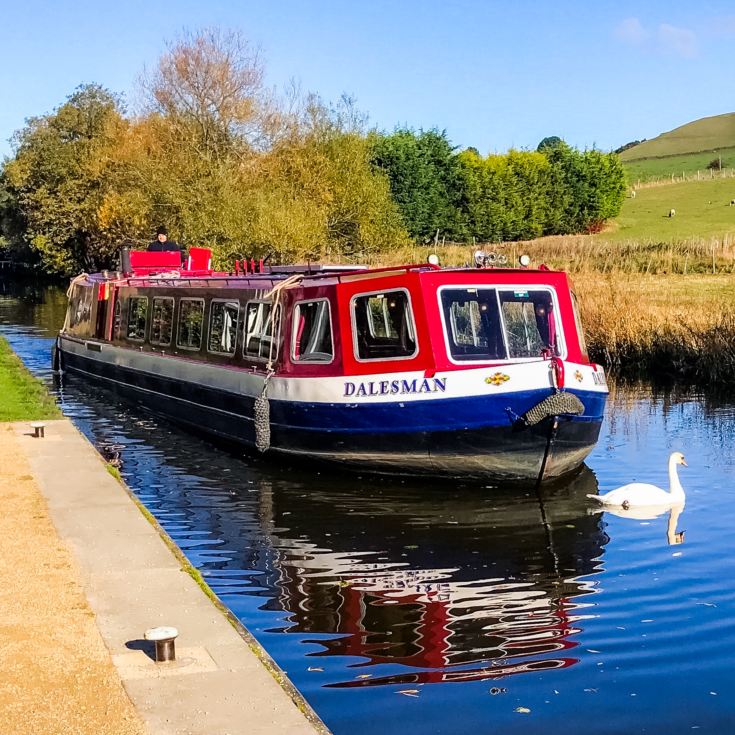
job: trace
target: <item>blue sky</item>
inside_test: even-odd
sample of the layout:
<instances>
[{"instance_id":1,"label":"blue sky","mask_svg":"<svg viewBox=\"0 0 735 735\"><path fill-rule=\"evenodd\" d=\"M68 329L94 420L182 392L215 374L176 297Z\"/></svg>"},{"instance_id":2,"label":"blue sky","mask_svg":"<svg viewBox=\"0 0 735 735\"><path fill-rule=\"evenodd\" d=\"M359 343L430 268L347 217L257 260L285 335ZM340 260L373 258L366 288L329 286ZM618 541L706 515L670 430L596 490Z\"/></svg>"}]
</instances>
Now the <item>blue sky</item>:
<instances>
[{"instance_id":1,"label":"blue sky","mask_svg":"<svg viewBox=\"0 0 735 735\"><path fill-rule=\"evenodd\" d=\"M238 29L262 49L269 84L280 89L292 79L330 101L348 92L376 126L388 130L398 125L445 129L456 146L475 146L483 153L535 147L544 136L557 134L576 146L610 149L635 138L650 137L696 118L735 110L732 94L735 63L735 5L731 2L627 2L557 2L453 0L342 2L254 0L74 2L0 0L0 156L10 154L9 136L30 116L43 114L60 105L79 83L96 82L129 96L144 65L152 66L168 41L184 30L214 25Z\"/></svg>"}]
</instances>

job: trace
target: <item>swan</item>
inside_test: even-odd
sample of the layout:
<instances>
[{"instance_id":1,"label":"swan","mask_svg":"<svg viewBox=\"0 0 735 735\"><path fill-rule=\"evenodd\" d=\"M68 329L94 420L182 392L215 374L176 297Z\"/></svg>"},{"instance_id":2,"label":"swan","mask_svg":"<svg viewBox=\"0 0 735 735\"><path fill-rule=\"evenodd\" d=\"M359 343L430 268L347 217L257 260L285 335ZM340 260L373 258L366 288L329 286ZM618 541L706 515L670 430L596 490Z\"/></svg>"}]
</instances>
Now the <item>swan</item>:
<instances>
[{"instance_id":1,"label":"swan","mask_svg":"<svg viewBox=\"0 0 735 735\"><path fill-rule=\"evenodd\" d=\"M671 506L677 504L683 504L685 500L685 494L678 477L677 470L677 465L687 466L684 456L681 452L673 452L669 458L669 482L670 488L668 492L654 485L642 483L631 483L615 489L603 495L588 495L587 497L594 499L606 506L614 506L626 509L635 507L656 506Z\"/></svg>"}]
</instances>

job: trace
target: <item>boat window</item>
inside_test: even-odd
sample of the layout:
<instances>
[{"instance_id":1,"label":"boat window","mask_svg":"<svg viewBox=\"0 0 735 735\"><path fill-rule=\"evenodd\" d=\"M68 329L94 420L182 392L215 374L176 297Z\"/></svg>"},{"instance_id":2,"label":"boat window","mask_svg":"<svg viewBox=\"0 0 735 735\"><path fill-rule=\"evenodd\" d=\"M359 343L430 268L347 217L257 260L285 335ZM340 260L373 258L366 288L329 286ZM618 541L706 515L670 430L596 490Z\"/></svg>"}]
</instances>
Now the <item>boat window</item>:
<instances>
[{"instance_id":1,"label":"boat window","mask_svg":"<svg viewBox=\"0 0 735 735\"><path fill-rule=\"evenodd\" d=\"M145 339L148 310L148 297L130 297L128 304L128 314L126 338L132 341L144 341Z\"/></svg>"},{"instance_id":2,"label":"boat window","mask_svg":"<svg viewBox=\"0 0 735 735\"><path fill-rule=\"evenodd\" d=\"M174 299L169 297L156 297L153 300L150 342L158 345L167 346L171 344L173 321L174 303Z\"/></svg>"},{"instance_id":3,"label":"boat window","mask_svg":"<svg viewBox=\"0 0 735 735\"><path fill-rule=\"evenodd\" d=\"M539 357L545 349L556 355L560 354L558 323L553 305L551 293L546 290L516 290L500 290L499 297L507 342L509 358L520 358Z\"/></svg>"},{"instance_id":4,"label":"boat window","mask_svg":"<svg viewBox=\"0 0 735 735\"><path fill-rule=\"evenodd\" d=\"M245 356L261 359L274 359L277 354L277 345L274 340L274 336L277 319L273 318L273 310L271 302L249 302L246 308L245 336L243 352Z\"/></svg>"},{"instance_id":5,"label":"boat window","mask_svg":"<svg viewBox=\"0 0 735 735\"><path fill-rule=\"evenodd\" d=\"M571 292L574 316L577 333L580 349L583 355L588 359L588 352L580 315L579 306L575 293Z\"/></svg>"},{"instance_id":6,"label":"boat window","mask_svg":"<svg viewBox=\"0 0 735 735\"><path fill-rule=\"evenodd\" d=\"M177 338L177 346L186 349L195 350L199 350L201 346L203 317L204 311L204 299L182 298L179 305L179 312Z\"/></svg>"},{"instance_id":7,"label":"boat window","mask_svg":"<svg viewBox=\"0 0 735 735\"><path fill-rule=\"evenodd\" d=\"M93 293L96 293L96 288L91 285L84 285L78 282L73 288L68 307L69 317L69 326L71 333L83 336L91 334L91 319L92 315Z\"/></svg>"},{"instance_id":8,"label":"boat window","mask_svg":"<svg viewBox=\"0 0 735 735\"><path fill-rule=\"evenodd\" d=\"M239 311L239 301L212 301L211 308L208 341L208 352L234 355L236 348L237 330Z\"/></svg>"},{"instance_id":9,"label":"boat window","mask_svg":"<svg viewBox=\"0 0 735 735\"><path fill-rule=\"evenodd\" d=\"M333 347L330 310L328 299L321 299L313 301L297 303L294 310L292 350L292 360L302 362L330 362L333 358Z\"/></svg>"},{"instance_id":10,"label":"boat window","mask_svg":"<svg viewBox=\"0 0 735 735\"><path fill-rule=\"evenodd\" d=\"M386 359L397 359L410 357L416 354L417 350L411 307L408 294L404 289L379 293L366 294L353 297L352 303L353 333L357 358L361 360Z\"/></svg>"},{"instance_id":11,"label":"boat window","mask_svg":"<svg viewBox=\"0 0 735 735\"><path fill-rule=\"evenodd\" d=\"M441 300L450 353L453 359L460 361L475 361L505 359L507 356L495 288L448 288L441 290Z\"/></svg>"},{"instance_id":12,"label":"boat window","mask_svg":"<svg viewBox=\"0 0 735 735\"><path fill-rule=\"evenodd\" d=\"M121 302L119 296L116 295L113 313L113 339L119 339L121 331Z\"/></svg>"}]
</instances>

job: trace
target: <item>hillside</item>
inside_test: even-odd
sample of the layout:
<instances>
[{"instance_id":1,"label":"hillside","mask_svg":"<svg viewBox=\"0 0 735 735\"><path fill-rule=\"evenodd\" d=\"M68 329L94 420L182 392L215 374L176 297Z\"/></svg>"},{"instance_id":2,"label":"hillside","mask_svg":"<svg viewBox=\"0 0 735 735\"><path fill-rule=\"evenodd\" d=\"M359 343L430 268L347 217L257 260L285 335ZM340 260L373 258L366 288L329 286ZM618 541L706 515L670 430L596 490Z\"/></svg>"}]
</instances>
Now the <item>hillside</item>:
<instances>
[{"instance_id":1,"label":"hillside","mask_svg":"<svg viewBox=\"0 0 735 735\"><path fill-rule=\"evenodd\" d=\"M686 124L632 147L620 154L622 162L630 162L642 159L661 158L716 150L735 147L735 113L726 113L697 120Z\"/></svg>"},{"instance_id":2,"label":"hillside","mask_svg":"<svg viewBox=\"0 0 735 735\"><path fill-rule=\"evenodd\" d=\"M709 238L735 234L735 206L730 206L730 201L735 199L735 178L717 178L713 180L693 181L639 189L635 198L626 199L621 214L615 221L615 229L597 236L601 239L651 241L672 243L690 239ZM675 209L675 217L668 217L669 209Z\"/></svg>"},{"instance_id":3,"label":"hillside","mask_svg":"<svg viewBox=\"0 0 735 735\"><path fill-rule=\"evenodd\" d=\"M626 171L629 183L633 186L641 182L662 179L667 179L674 175L677 179L686 178L695 178L706 179L713 175L708 168L709 164L714 160L720 161L723 170L735 168L735 148L719 148L716 152L710 151L669 156L662 158L653 158L624 161L623 165Z\"/></svg>"}]
</instances>

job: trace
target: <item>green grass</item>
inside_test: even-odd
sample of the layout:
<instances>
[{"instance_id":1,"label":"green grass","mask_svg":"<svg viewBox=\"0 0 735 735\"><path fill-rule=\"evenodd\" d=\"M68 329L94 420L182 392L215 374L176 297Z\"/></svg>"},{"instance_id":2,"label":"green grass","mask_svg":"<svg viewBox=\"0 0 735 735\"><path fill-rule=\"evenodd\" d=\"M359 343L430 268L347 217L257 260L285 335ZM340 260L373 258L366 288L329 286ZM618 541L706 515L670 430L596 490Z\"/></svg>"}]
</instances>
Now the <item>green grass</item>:
<instances>
[{"instance_id":1,"label":"green grass","mask_svg":"<svg viewBox=\"0 0 735 735\"><path fill-rule=\"evenodd\" d=\"M684 154L659 158L642 159L623 162L628 178L629 183L634 187L636 183L668 178L672 176L679 177L695 177L699 174L703 180L712 176L706 166L720 155L723 168L735 168L735 147L730 148L722 148L716 152L710 151Z\"/></svg>"},{"instance_id":2,"label":"green grass","mask_svg":"<svg viewBox=\"0 0 735 735\"><path fill-rule=\"evenodd\" d=\"M13 352L6 340L0 336L0 421L28 421L61 418L61 414L53 399L48 393L44 385L30 374L20 360Z\"/></svg>"},{"instance_id":3,"label":"green grass","mask_svg":"<svg viewBox=\"0 0 735 735\"><path fill-rule=\"evenodd\" d=\"M728 113L720 115L708 117L693 121L644 142L625 151L621 155L621 159L626 162L644 158L658 158L735 147L735 113Z\"/></svg>"},{"instance_id":4,"label":"green grass","mask_svg":"<svg viewBox=\"0 0 735 735\"><path fill-rule=\"evenodd\" d=\"M635 198L626 198L621 213L614 223L614 229L597 236L602 239L613 240L635 240L665 242L669 243L699 238L721 237L728 234L735 234L735 206L729 206L730 201L735 199L735 177L709 180L678 183L639 189ZM668 217L669 209L675 209L675 217Z\"/></svg>"}]
</instances>

